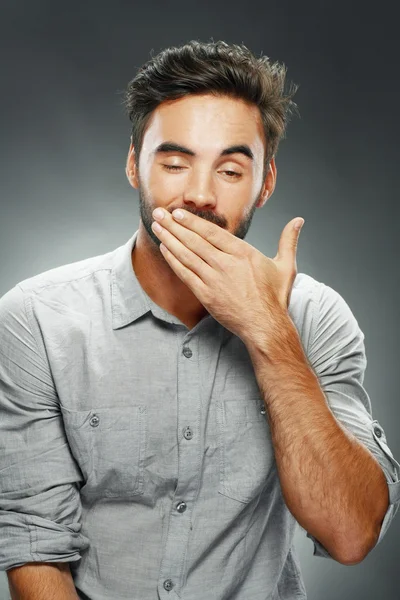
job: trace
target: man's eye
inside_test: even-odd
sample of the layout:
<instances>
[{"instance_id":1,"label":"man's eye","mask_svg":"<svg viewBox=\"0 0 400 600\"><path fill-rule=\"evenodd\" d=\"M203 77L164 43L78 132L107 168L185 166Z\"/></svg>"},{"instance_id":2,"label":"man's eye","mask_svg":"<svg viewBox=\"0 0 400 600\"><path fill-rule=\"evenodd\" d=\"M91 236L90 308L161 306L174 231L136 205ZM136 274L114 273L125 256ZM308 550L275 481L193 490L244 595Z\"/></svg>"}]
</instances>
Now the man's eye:
<instances>
[{"instance_id":1,"label":"man's eye","mask_svg":"<svg viewBox=\"0 0 400 600\"><path fill-rule=\"evenodd\" d=\"M171 165L165 165L167 164L163 165L167 170L176 171L183 169L185 168L181 166Z\"/></svg>"},{"instance_id":2,"label":"man's eye","mask_svg":"<svg viewBox=\"0 0 400 600\"><path fill-rule=\"evenodd\" d=\"M163 166L166 170L179 172L180 171L185 169L185 167L181 166L164 164ZM242 174L231 170L225 170L227 171L222 171L227 174L229 178L239 178L243 175Z\"/></svg>"},{"instance_id":3,"label":"man's eye","mask_svg":"<svg viewBox=\"0 0 400 600\"><path fill-rule=\"evenodd\" d=\"M241 173L238 173L234 171L228 170L227 171L223 171L230 177L235 178L241 177Z\"/></svg>"}]
</instances>

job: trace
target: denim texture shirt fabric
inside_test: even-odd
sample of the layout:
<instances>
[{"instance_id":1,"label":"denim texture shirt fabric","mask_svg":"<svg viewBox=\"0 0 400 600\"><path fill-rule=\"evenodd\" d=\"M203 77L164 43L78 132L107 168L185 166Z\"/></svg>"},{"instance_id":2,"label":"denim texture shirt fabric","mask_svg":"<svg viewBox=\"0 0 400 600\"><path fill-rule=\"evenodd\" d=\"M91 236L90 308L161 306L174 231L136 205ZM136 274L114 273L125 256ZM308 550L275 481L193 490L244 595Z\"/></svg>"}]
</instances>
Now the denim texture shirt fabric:
<instances>
[{"instance_id":1,"label":"denim texture shirt fabric","mask_svg":"<svg viewBox=\"0 0 400 600\"><path fill-rule=\"evenodd\" d=\"M248 352L243 342L208 314L191 330L174 316L153 302L142 288L132 268L131 255L138 231L124 244L111 252L43 272L18 283L0 298L0 571L31 562L69 562L79 597L85 600L283 600L306 599L306 592L293 540L297 524L282 495L267 416ZM371 402L363 384L366 361L364 336L350 308L337 291L306 274L298 272L293 287L288 311L334 416L363 443L380 464L389 486L390 502L377 544L381 541L397 511L400 500L400 466L390 450L382 425L372 417ZM332 558L322 544L308 533L318 557Z\"/></svg>"}]
</instances>

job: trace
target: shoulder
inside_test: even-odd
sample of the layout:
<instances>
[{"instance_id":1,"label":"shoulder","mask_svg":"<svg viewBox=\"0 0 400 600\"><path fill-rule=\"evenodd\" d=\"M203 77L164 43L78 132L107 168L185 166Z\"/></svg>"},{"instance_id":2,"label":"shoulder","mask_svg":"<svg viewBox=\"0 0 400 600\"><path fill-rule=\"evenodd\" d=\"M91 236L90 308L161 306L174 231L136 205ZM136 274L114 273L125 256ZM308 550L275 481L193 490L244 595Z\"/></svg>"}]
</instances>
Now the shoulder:
<instances>
[{"instance_id":1,"label":"shoulder","mask_svg":"<svg viewBox=\"0 0 400 600\"><path fill-rule=\"evenodd\" d=\"M307 302L311 304L311 308L313 312L323 313L333 309L347 313L351 310L349 305L339 291L338 291L331 286L304 273L298 273L294 281L289 309L298 310L300 305L304 309Z\"/></svg>"},{"instance_id":2,"label":"shoulder","mask_svg":"<svg viewBox=\"0 0 400 600\"><path fill-rule=\"evenodd\" d=\"M312 352L313 345L317 342L323 343L329 337L359 336L363 339L363 335L355 316L349 305L340 292L329 285L305 273L298 273L294 282L288 311L300 334L305 348Z\"/></svg>"},{"instance_id":3,"label":"shoulder","mask_svg":"<svg viewBox=\"0 0 400 600\"><path fill-rule=\"evenodd\" d=\"M116 250L52 268L25 279L19 281L0 297L0 323L7 328L7 323L15 325L19 323L22 327L32 313L32 305L36 301L43 301L47 304L55 304L60 305L69 303L76 307L87 301L93 289L104 288L104 283L99 285L97 281L103 272L108 278L108 272L112 269L114 256L118 249Z\"/></svg>"},{"instance_id":4,"label":"shoulder","mask_svg":"<svg viewBox=\"0 0 400 600\"><path fill-rule=\"evenodd\" d=\"M110 270L112 267L112 259L116 250L107 253L94 256L70 263L61 265L50 269L20 281L16 285L24 292L30 294L37 294L47 288L51 287L64 286L92 276L96 273L103 270Z\"/></svg>"}]
</instances>

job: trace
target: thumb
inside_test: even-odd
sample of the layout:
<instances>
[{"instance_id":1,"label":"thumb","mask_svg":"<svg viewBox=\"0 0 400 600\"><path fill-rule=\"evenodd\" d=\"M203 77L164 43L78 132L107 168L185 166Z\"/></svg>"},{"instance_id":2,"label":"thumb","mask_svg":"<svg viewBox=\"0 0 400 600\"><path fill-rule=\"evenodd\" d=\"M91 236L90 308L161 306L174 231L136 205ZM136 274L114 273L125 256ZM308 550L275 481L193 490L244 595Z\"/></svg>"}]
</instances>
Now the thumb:
<instances>
[{"instance_id":1,"label":"thumb","mask_svg":"<svg viewBox=\"0 0 400 600\"><path fill-rule=\"evenodd\" d=\"M277 258L279 260L286 261L292 264L296 259L296 255L298 242L300 231L305 221L303 218L296 218L289 222L285 227L279 240Z\"/></svg>"},{"instance_id":2,"label":"thumb","mask_svg":"<svg viewBox=\"0 0 400 600\"><path fill-rule=\"evenodd\" d=\"M305 221L303 218L299 218L301 219L296 219L296 220L293 227L294 227L295 231L299 232L298 233L297 238L298 236L300 231Z\"/></svg>"}]
</instances>

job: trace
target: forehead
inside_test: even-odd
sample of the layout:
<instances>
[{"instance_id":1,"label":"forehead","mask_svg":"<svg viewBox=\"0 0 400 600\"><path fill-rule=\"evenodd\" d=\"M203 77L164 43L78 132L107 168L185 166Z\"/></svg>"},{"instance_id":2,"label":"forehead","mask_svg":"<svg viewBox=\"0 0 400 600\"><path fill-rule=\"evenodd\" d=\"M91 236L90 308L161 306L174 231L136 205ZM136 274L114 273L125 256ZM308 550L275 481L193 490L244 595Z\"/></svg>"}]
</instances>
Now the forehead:
<instances>
[{"instance_id":1,"label":"forehead","mask_svg":"<svg viewBox=\"0 0 400 600\"><path fill-rule=\"evenodd\" d=\"M189 146L198 152L218 152L224 147L235 144L247 143L252 149L254 154L263 153L265 146L265 137L260 112L257 106L247 103L240 99L204 94L186 96L176 100L163 102L154 110L147 125L143 140L142 151L150 151L157 145L166 140Z\"/></svg>"}]
</instances>

